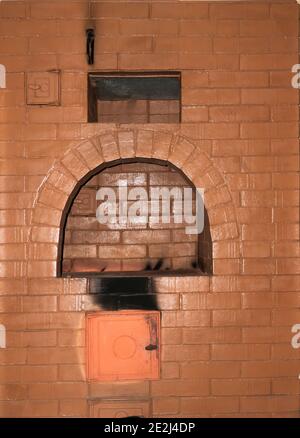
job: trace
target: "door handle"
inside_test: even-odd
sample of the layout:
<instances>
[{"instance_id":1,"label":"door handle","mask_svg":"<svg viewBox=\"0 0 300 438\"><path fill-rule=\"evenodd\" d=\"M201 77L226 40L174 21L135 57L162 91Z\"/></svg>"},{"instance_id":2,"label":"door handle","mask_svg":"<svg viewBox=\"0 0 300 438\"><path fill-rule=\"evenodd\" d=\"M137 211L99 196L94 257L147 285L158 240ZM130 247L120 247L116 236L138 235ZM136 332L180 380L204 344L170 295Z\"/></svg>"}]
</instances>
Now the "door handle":
<instances>
[{"instance_id":1,"label":"door handle","mask_svg":"<svg viewBox=\"0 0 300 438\"><path fill-rule=\"evenodd\" d=\"M158 345L150 344L146 346L145 349L145 350L149 351L153 351L158 349Z\"/></svg>"}]
</instances>

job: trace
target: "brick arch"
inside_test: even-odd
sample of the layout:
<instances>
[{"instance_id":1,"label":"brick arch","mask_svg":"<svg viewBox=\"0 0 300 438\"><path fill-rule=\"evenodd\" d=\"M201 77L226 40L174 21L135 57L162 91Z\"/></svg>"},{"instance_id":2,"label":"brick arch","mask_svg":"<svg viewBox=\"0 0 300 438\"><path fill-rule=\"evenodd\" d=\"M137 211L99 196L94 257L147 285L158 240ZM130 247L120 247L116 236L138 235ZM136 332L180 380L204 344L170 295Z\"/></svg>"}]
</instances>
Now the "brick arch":
<instances>
[{"instance_id":1,"label":"brick arch","mask_svg":"<svg viewBox=\"0 0 300 438\"><path fill-rule=\"evenodd\" d=\"M75 197L74 193L87 181L96 169L105 168L108 163L122 159L138 158L163 160L169 162L181 170L194 185L205 189L205 205L209 218L211 229L212 243L227 240L237 240L239 236L235 212L230 192L221 174L205 152L201 151L192 141L184 136L164 131L149 129L127 129L118 128L104 132L78 144L73 145L60 160L56 161L49 171L39 189L35 200L31 219L29 239L28 276L55 277L57 272L57 266L60 231L64 212L66 207Z\"/></svg>"}]
</instances>

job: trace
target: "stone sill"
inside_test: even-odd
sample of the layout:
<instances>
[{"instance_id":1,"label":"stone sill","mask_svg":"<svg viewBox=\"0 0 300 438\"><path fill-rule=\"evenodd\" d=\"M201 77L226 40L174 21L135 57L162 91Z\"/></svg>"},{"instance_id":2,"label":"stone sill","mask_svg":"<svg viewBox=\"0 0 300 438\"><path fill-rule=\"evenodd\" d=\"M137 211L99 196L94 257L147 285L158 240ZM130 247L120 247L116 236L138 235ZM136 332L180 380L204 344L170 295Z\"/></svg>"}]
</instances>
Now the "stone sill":
<instances>
[{"instance_id":1,"label":"stone sill","mask_svg":"<svg viewBox=\"0 0 300 438\"><path fill-rule=\"evenodd\" d=\"M62 278L101 278L132 277L146 277L144 278L153 277L180 277L203 276L208 276L211 274L208 274L199 269L193 269L191 270L183 270L149 271L145 271L111 272L104 272L100 273L96 272L74 272L66 273L62 274Z\"/></svg>"}]
</instances>

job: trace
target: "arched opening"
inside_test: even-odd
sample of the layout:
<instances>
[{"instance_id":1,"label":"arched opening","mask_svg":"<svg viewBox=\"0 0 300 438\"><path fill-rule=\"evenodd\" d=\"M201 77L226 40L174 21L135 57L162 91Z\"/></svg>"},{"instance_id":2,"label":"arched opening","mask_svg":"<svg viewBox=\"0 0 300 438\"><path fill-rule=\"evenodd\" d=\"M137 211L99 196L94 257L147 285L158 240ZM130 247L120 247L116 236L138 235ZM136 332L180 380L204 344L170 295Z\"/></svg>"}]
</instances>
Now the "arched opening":
<instances>
[{"instance_id":1,"label":"arched opening","mask_svg":"<svg viewBox=\"0 0 300 438\"><path fill-rule=\"evenodd\" d=\"M199 234L194 234L187 231L196 219L196 188L183 172L168 161L154 159L129 158L104 163L84 176L77 184L70 196L62 214L60 233L57 269L58 276L79 276L136 275L140 276L165 275L203 275L212 273L212 242L208 216L204 205L204 230ZM108 204L107 192L114 194L114 201Z\"/></svg>"}]
</instances>

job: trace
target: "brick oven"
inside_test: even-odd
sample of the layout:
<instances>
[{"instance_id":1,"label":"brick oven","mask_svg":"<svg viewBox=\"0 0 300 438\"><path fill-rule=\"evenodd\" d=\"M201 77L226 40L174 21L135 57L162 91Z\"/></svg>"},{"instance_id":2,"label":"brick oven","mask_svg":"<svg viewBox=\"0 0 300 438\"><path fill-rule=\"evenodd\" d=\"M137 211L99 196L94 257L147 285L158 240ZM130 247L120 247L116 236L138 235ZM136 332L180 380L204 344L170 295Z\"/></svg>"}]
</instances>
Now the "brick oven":
<instances>
[{"instance_id":1,"label":"brick oven","mask_svg":"<svg viewBox=\"0 0 300 438\"><path fill-rule=\"evenodd\" d=\"M6 67L6 88L0 88L0 417L211 417L299 417L299 350L291 345L292 329L299 321L299 265L298 90L291 87L292 66L298 63L299 7L294 0L212 1L83 1L20 1L0 1L0 64ZM176 222L176 206L171 202L171 223L138 220L112 226L98 222L99 190L104 187L116 190L119 181L125 181L128 189L142 189L148 195L152 188L174 187L191 189L195 207L197 187L204 189L204 231L198 235L185 233L185 225ZM95 31L94 64L88 64L86 54L86 29L92 26ZM115 204L119 211L122 202L117 196Z\"/></svg>"}]
</instances>

